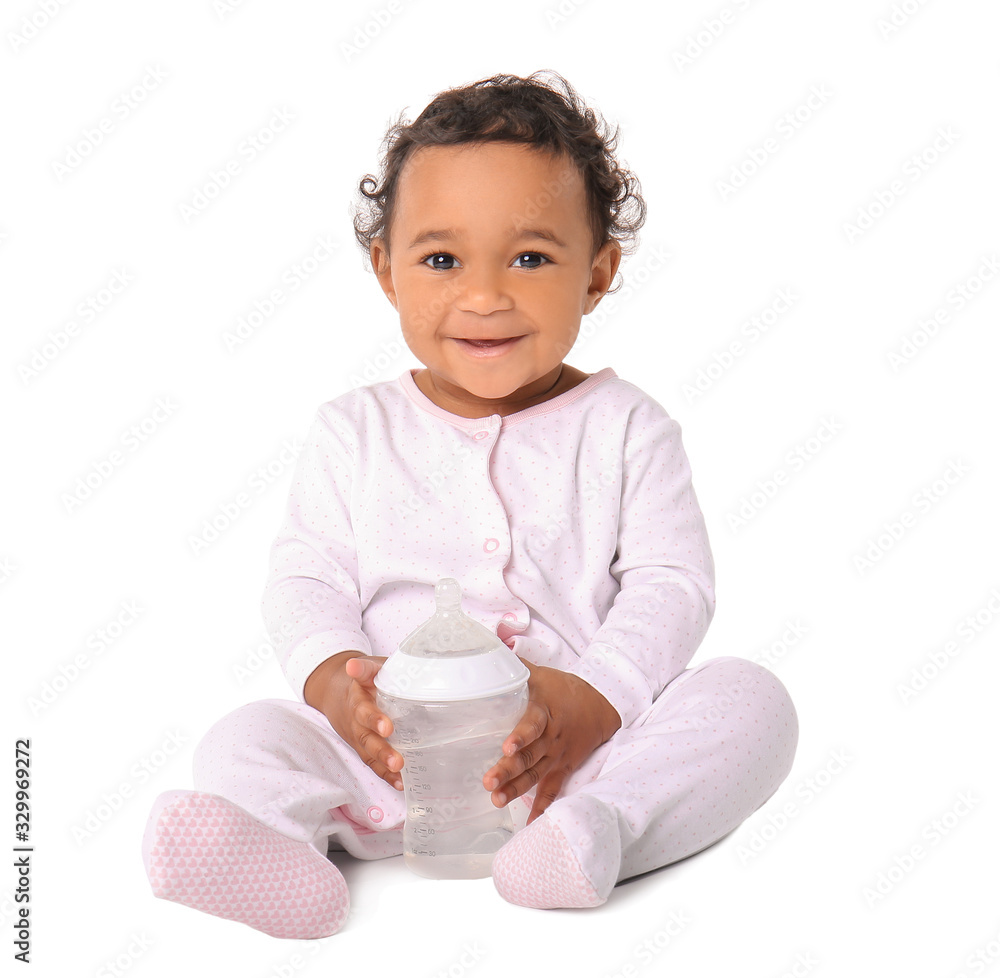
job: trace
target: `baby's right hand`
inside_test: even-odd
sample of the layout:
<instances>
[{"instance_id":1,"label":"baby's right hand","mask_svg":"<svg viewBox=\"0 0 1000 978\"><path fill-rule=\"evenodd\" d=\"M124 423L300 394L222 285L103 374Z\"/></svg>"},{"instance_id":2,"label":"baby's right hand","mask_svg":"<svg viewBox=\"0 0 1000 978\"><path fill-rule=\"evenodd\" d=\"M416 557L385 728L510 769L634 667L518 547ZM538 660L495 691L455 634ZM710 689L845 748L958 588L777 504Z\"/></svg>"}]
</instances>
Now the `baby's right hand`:
<instances>
[{"instance_id":1,"label":"baby's right hand","mask_svg":"<svg viewBox=\"0 0 1000 978\"><path fill-rule=\"evenodd\" d=\"M399 773L403 765L403 758L386 740L393 728L391 721L376 708L374 678L386 657L365 656L359 652L347 651L338 654L325 661L309 676L304 689L304 697L307 703L324 713L335 731L379 777L398 790L404 789Z\"/></svg>"}]
</instances>

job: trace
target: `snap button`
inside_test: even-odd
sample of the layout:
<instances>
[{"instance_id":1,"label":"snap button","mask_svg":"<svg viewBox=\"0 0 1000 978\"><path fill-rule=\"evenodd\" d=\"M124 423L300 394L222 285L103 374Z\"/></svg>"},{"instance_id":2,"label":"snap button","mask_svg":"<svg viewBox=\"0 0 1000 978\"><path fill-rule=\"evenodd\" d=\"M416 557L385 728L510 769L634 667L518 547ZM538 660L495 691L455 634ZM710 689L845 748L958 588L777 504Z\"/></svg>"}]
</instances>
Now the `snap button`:
<instances>
[{"instance_id":1,"label":"snap button","mask_svg":"<svg viewBox=\"0 0 1000 978\"><path fill-rule=\"evenodd\" d=\"M494 552L499 546L499 541L494 538L489 538L484 542L484 546L483 548L485 552L490 553Z\"/></svg>"},{"instance_id":2,"label":"snap button","mask_svg":"<svg viewBox=\"0 0 1000 978\"><path fill-rule=\"evenodd\" d=\"M383 811L378 806L372 806L368 808L367 813L368 818L373 822L378 823L382 821L384 817Z\"/></svg>"},{"instance_id":3,"label":"snap button","mask_svg":"<svg viewBox=\"0 0 1000 978\"><path fill-rule=\"evenodd\" d=\"M513 613L508 613L503 615L504 620L512 621L516 621L516 617Z\"/></svg>"},{"instance_id":4,"label":"snap button","mask_svg":"<svg viewBox=\"0 0 1000 978\"><path fill-rule=\"evenodd\" d=\"M480 430L475 433L474 437L478 440L480 440L488 436L489 432L484 430Z\"/></svg>"}]
</instances>

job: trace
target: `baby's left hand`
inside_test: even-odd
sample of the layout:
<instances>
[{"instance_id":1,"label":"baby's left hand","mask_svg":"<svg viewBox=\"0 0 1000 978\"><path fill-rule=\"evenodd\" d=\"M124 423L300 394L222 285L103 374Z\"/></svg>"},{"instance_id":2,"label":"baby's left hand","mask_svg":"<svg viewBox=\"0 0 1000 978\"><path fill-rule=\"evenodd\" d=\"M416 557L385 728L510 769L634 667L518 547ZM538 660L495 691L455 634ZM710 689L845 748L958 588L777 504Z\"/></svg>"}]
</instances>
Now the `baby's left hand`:
<instances>
[{"instance_id":1,"label":"baby's left hand","mask_svg":"<svg viewBox=\"0 0 1000 978\"><path fill-rule=\"evenodd\" d=\"M590 754L613 735L621 725L619 714L603 695L583 679L558 669L533 664L522 659L531 673L528 682L529 702L524 714L503 745L504 757L483 776L483 783L496 807L502 807L537 784L528 824L538 817L558 795L566 779L577 770Z\"/></svg>"}]
</instances>

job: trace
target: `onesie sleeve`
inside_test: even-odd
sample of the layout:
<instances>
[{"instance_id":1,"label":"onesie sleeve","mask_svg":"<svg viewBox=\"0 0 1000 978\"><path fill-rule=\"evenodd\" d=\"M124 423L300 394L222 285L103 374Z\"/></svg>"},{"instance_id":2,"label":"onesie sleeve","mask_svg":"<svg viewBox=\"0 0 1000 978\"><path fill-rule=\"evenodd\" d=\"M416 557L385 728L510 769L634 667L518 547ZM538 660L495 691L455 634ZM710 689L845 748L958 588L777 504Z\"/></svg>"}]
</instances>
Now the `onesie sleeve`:
<instances>
[{"instance_id":1,"label":"onesie sleeve","mask_svg":"<svg viewBox=\"0 0 1000 978\"><path fill-rule=\"evenodd\" d=\"M663 688L686 668L703 638L714 613L714 566L703 517L694 492L689 464L682 445L680 426L651 398L637 406L629 417L623 455L617 549L609 571L621 586L612 607L577 664L570 670L598 689L617 710L625 727L650 707Z\"/></svg>"},{"instance_id":2,"label":"onesie sleeve","mask_svg":"<svg viewBox=\"0 0 1000 978\"><path fill-rule=\"evenodd\" d=\"M357 554L351 519L351 497L358 440L344 420L323 405L314 419L295 467L284 519L270 552L268 578L262 601L263 617L278 660L294 692L302 700L305 681L319 664L341 651L354 650L370 655L371 647L361 628L362 617Z\"/></svg>"}]
</instances>

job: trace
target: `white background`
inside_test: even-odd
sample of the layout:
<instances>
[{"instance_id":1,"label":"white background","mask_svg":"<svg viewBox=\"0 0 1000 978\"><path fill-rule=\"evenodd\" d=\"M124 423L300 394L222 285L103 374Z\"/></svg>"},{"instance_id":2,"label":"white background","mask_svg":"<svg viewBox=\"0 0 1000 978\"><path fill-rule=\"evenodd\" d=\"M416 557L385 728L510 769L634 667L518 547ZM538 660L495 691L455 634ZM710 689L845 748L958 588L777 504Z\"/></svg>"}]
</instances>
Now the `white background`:
<instances>
[{"instance_id":1,"label":"white background","mask_svg":"<svg viewBox=\"0 0 1000 978\"><path fill-rule=\"evenodd\" d=\"M687 975L1000 974L995 691L1000 581L997 505L998 111L997 5L981 0L651 4L602 0L557 4L395 2L354 9L318 2L69 2L50 17L38 2L5 4L0 20L2 360L4 744L31 737L33 973L168 975L470 974ZM351 387L417 366L353 238L349 211L360 176L376 170L383 131L403 111L412 120L437 91L500 72L526 74L543 67L558 70L622 132L619 155L639 176L650 212L638 252L622 267L632 295L592 317L569 361L589 373L607 366L652 394L681 424L718 564L719 612L695 661L730 653L768 662L793 694L802 730L794 770L771 802L706 854L618 888L601 910L537 912L504 904L489 881L423 881L401 863L340 860L352 891L352 916L341 933L323 942L285 942L151 897L139 848L148 807L162 790L190 786L193 745L218 717L248 700L290 694L267 646L258 606L291 475L285 444L303 436L317 406ZM242 343L228 350L223 339L327 237L337 246ZM795 300L756 341L743 324L774 303L780 289ZM251 160L239 152L280 110L294 118ZM11 954L13 868L0 878L4 955ZM130 283L89 319L77 310L118 274ZM234 504L238 515L198 554L190 540ZM241 170L200 210L193 203L231 159ZM749 175L733 193L721 188L742 165Z\"/></svg>"}]
</instances>

